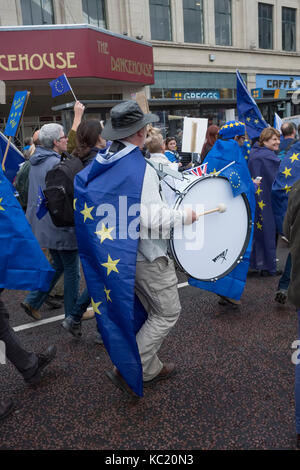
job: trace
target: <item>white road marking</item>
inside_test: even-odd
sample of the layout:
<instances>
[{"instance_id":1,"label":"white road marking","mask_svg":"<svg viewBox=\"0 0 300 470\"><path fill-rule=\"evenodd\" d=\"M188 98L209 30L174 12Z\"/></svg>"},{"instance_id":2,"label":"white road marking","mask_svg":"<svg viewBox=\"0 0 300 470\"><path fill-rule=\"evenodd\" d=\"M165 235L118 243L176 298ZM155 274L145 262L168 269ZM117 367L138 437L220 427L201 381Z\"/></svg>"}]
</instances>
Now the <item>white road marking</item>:
<instances>
[{"instance_id":1,"label":"white road marking","mask_svg":"<svg viewBox=\"0 0 300 470\"><path fill-rule=\"evenodd\" d=\"M60 315L58 316L57 316L29 323L19 326L13 328L14 331L17 332L29 329L43 325L59 321L64 319L65 317L64 315ZM189 285L187 281L184 283L178 284L178 289L186 287ZM92 310L91 306L86 310Z\"/></svg>"}]
</instances>

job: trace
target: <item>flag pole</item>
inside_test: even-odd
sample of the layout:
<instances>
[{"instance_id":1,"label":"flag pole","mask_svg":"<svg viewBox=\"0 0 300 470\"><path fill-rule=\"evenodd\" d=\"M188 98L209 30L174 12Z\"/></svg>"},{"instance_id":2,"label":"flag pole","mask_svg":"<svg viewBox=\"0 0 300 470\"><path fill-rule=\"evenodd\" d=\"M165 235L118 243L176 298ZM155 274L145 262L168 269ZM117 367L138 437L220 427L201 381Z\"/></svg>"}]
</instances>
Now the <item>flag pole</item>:
<instances>
[{"instance_id":1,"label":"flag pole","mask_svg":"<svg viewBox=\"0 0 300 470\"><path fill-rule=\"evenodd\" d=\"M10 145L12 139L11 136L8 139L8 140L4 156L2 162L2 170L5 171L5 163L7 156Z\"/></svg>"},{"instance_id":2,"label":"flag pole","mask_svg":"<svg viewBox=\"0 0 300 470\"><path fill-rule=\"evenodd\" d=\"M64 72L64 76L70 88L70 90L72 93L74 97L75 101L78 101L69 82L69 81L65 73Z\"/></svg>"}]
</instances>

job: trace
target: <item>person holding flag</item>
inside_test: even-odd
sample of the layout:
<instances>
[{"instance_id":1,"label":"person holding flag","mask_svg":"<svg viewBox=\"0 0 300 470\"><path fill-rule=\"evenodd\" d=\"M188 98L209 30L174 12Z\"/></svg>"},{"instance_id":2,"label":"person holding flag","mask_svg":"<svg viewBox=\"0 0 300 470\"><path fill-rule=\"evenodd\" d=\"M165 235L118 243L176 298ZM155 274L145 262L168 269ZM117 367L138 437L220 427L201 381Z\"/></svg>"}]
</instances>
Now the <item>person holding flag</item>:
<instances>
[{"instance_id":1,"label":"person holding flag","mask_svg":"<svg viewBox=\"0 0 300 470\"><path fill-rule=\"evenodd\" d=\"M272 276L277 274L276 267L276 229L274 216L272 208L271 195L272 184L275 178L279 168L280 160L276 153L279 147L280 141L280 133L275 128L270 127L263 130L260 136L259 141L255 144L250 153L248 166L250 173L254 178L259 176L263 179L260 186L256 192L256 212L254 232L253 246L250 265L251 269L259 271L262 276Z\"/></svg>"},{"instance_id":2,"label":"person holding flag","mask_svg":"<svg viewBox=\"0 0 300 470\"><path fill-rule=\"evenodd\" d=\"M178 319L181 308L178 293L177 278L173 261L167 256L167 242L171 227L194 223L197 214L190 209L183 212L171 209L161 199L157 173L146 161L142 154L147 134L147 125L158 120L156 115L143 113L136 101L126 101L111 109L110 118L103 129L102 138L114 141L106 154L100 153L90 165L75 176L75 223L79 251L87 285L100 332L105 346L115 367L106 373L113 384L131 397L143 397L143 387L172 376L176 370L173 363L162 363L157 355L163 341Z\"/></svg>"},{"instance_id":3,"label":"person holding flag","mask_svg":"<svg viewBox=\"0 0 300 470\"><path fill-rule=\"evenodd\" d=\"M246 161L241 150L245 140L245 125L238 121L229 121L220 129L217 141L204 160L208 167L208 173L216 173L227 166L230 163L235 162L220 175L227 177L229 182L231 182L234 197L244 192L249 202L251 213L251 219L254 220L255 212L255 188L248 169ZM219 303L223 305L238 305L245 286L249 265L252 242L253 229L252 231L248 246L241 262L229 274L215 282L206 282L197 280L193 278L189 279L189 284L199 288L213 292L221 297ZM236 182L232 177L238 175ZM258 180L254 182L258 185Z\"/></svg>"}]
</instances>

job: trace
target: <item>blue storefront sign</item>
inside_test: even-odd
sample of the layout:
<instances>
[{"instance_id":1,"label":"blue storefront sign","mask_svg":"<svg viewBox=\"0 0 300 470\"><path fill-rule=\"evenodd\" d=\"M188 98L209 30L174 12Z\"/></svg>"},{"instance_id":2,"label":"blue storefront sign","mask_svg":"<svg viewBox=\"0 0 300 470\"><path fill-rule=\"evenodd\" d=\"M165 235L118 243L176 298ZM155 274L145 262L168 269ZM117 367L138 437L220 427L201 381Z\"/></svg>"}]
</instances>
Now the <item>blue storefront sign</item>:
<instances>
[{"instance_id":1,"label":"blue storefront sign","mask_svg":"<svg viewBox=\"0 0 300 470\"><path fill-rule=\"evenodd\" d=\"M262 88L265 90L270 90L270 91L278 89L282 89L288 91L293 91L299 86L293 87L294 81L300 81L300 76L282 75L256 75L256 88Z\"/></svg>"},{"instance_id":2,"label":"blue storefront sign","mask_svg":"<svg viewBox=\"0 0 300 470\"><path fill-rule=\"evenodd\" d=\"M216 100L220 99L220 92L217 90L173 90L172 93L172 98L179 100L188 100L207 99Z\"/></svg>"}]
</instances>

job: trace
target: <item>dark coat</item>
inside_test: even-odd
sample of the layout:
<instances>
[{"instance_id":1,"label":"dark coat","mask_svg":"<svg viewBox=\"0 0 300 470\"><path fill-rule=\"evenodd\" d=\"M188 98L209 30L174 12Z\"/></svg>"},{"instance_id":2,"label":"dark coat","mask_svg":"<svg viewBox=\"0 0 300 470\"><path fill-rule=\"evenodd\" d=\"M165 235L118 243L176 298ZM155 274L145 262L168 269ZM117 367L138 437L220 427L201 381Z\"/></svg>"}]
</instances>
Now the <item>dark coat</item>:
<instances>
[{"instance_id":1,"label":"dark coat","mask_svg":"<svg viewBox=\"0 0 300 470\"><path fill-rule=\"evenodd\" d=\"M250 263L250 268L258 270L266 270L273 274L276 272L276 229L275 220L272 207L271 196L272 185L279 168L280 160L274 152L265 147L260 147L256 142L250 153L248 166L252 179L258 176L262 177L261 185L256 192L256 210L254 230L253 246Z\"/></svg>"},{"instance_id":2,"label":"dark coat","mask_svg":"<svg viewBox=\"0 0 300 470\"><path fill-rule=\"evenodd\" d=\"M283 225L283 232L290 242L290 249L292 261L292 265L290 281L288 292L288 297L292 304L294 304L297 309L300 309L300 237L300 179L293 186L289 196L288 206Z\"/></svg>"}]
</instances>

